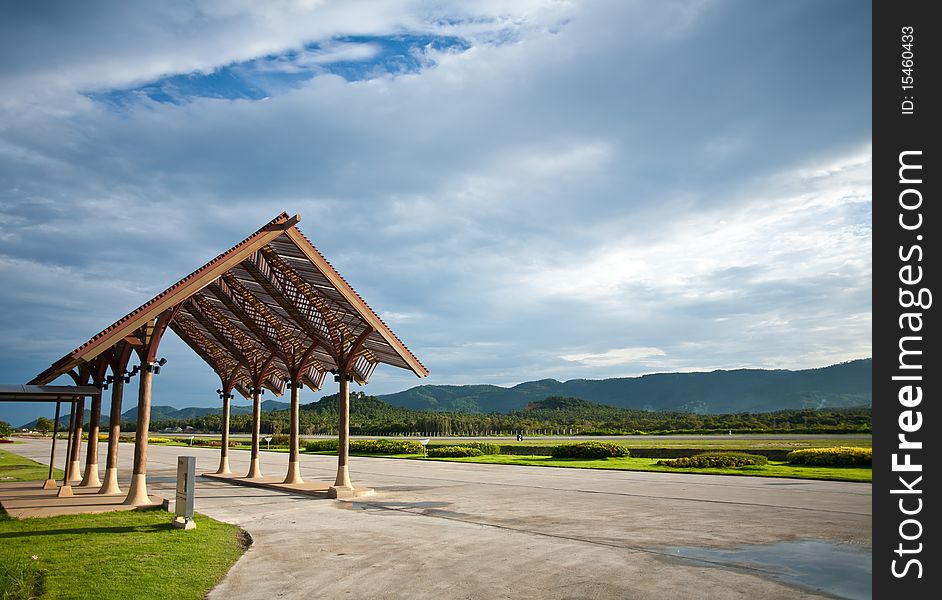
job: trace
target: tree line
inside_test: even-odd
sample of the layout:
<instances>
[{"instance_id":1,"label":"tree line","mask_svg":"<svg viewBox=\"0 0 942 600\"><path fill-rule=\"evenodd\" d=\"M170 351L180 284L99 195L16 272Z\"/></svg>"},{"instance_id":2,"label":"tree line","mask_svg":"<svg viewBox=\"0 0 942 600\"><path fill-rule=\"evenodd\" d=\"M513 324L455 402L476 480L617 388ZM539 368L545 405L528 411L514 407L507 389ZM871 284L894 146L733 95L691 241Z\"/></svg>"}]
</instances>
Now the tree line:
<instances>
[{"instance_id":1,"label":"tree line","mask_svg":"<svg viewBox=\"0 0 942 600\"><path fill-rule=\"evenodd\" d=\"M584 434L705 433L717 432L850 433L869 433L873 430L870 407L835 409L804 409L759 413L704 414L684 412L655 412L606 406L578 398L552 397L530 404L526 409L504 413L463 413L418 411L391 405L362 392L353 392L350 398L350 432L355 435L511 435L517 431L529 435L547 433L572 435ZM338 398L335 394L301 407L299 418L301 435L336 434L338 419ZM202 432L220 432L222 427L221 413L189 418L152 421L152 429L159 430L176 427L193 429ZM262 413L261 432L275 435L289 432L289 410ZM252 428L251 415L233 415L230 420L230 432L249 433ZM122 429L133 432L135 423L124 423Z\"/></svg>"}]
</instances>

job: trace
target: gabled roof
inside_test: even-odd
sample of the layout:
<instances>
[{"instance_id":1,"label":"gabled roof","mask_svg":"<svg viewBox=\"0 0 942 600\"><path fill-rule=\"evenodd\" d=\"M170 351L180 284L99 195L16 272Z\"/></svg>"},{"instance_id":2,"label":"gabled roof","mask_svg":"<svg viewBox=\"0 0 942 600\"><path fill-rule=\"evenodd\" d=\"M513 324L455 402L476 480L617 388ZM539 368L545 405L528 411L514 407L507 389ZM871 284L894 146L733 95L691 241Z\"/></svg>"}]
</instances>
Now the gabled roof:
<instances>
[{"instance_id":1,"label":"gabled roof","mask_svg":"<svg viewBox=\"0 0 942 600\"><path fill-rule=\"evenodd\" d=\"M429 373L424 366L297 228L300 217L282 213L262 228L111 325L43 371L30 383L47 384L80 364L90 362L120 342L135 335L140 328L168 310L177 308L169 327L223 378L236 371L235 386L244 396L252 386L248 365L271 358L272 368L264 386L280 394L289 375L289 362L306 353L304 380L309 386L320 388L327 372L339 369L336 358L356 340L361 340L361 350L351 366L351 375L364 384L379 362L406 369L421 377Z\"/></svg>"}]
</instances>

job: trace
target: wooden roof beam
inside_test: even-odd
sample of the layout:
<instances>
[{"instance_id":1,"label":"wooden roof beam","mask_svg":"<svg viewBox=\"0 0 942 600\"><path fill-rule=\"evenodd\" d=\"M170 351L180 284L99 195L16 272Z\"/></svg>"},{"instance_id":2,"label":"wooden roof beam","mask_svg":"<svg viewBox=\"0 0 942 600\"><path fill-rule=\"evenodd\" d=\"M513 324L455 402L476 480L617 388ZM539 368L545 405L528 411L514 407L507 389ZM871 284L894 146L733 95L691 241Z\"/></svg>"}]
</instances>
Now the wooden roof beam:
<instances>
[{"instance_id":1,"label":"wooden roof beam","mask_svg":"<svg viewBox=\"0 0 942 600\"><path fill-rule=\"evenodd\" d=\"M259 331L258 335L273 344L274 342L265 330L266 326L276 333L282 352L282 356L286 359L285 364L293 371L297 372L304 366L305 356L310 356L317 346L323 346L322 342L315 339L308 344L307 348L297 340L297 336L287 329L281 318L274 313L262 302L236 279L231 273L227 273L222 278L228 291L221 285L216 287L228 297L227 308L230 302L239 306L229 308L244 322L248 325L252 323L253 327ZM328 369L318 361L312 361L320 371ZM248 313L253 312L257 319ZM261 324L258 319L262 320Z\"/></svg>"},{"instance_id":2,"label":"wooden roof beam","mask_svg":"<svg viewBox=\"0 0 942 600\"><path fill-rule=\"evenodd\" d=\"M230 322L205 300L194 296L187 305L186 310L208 333L234 357L251 369L254 364L264 361L265 351L254 344L251 339L236 328Z\"/></svg>"},{"instance_id":3,"label":"wooden roof beam","mask_svg":"<svg viewBox=\"0 0 942 600\"><path fill-rule=\"evenodd\" d=\"M188 319L179 316L170 326L180 338L200 355L213 369L221 378L234 367L240 365L244 365L240 359L224 353L216 342L205 337Z\"/></svg>"},{"instance_id":4,"label":"wooden roof beam","mask_svg":"<svg viewBox=\"0 0 942 600\"><path fill-rule=\"evenodd\" d=\"M291 287L313 307L321 315L330 334L337 354L342 353L341 342L341 333L350 333L342 321L338 319L331 308L327 304L328 300L324 298L314 289L312 285L301 277L286 260L269 247L265 246L259 250L258 254L262 256L269 264L272 277L283 288Z\"/></svg>"},{"instance_id":5,"label":"wooden roof beam","mask_svg":"<svg viewBox=\"0 0 942 600\"><path fill-rule=\"evenodd\" d=\"M246 260L241 265L246 271L275 301L297 324L309 338L321 342L324 348L328 350L336 343L331 335L331 331L325 322L319 325L324 330L319 332L317 323L313 323L311 319L303 314L301 310L295 304L296 300L289 298L277 282L265 274L260 267L250 260ZM257 260L264 261L260 253L256 253ZM271 271L270 267L263 262L262 265ZM300 300L307 300L303 296Z\"/></svg>"}]
</instances>

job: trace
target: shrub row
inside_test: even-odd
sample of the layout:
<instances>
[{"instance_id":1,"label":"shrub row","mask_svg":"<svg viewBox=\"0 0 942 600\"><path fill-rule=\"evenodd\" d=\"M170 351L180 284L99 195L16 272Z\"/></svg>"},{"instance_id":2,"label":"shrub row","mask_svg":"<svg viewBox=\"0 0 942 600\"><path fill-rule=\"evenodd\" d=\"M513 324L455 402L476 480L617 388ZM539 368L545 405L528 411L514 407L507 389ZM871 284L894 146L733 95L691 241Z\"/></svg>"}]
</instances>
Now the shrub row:
<instances>
[{"instance_id":1,"label":"shrub row","mask_svg":"<svg viewBox=\"0 0 942 600\"><path fill-rule=\"evenodd\" d=\"M481 450L475 447L463 446L447 446L443 447L434 447L428 448L428 457L443 457L456 458L472 456L480 456L484 454Z\"/></svg>"},{"instance_id":2,"label":"shrub row","mask_svg":"<svg viewBox=\"0 0 942 600\"><path fill-rule=\"evenodd\" d=\"M796 450L789 453L786 458L789 463L816 466L855 466L872 465L872 448L848 447L833 447L831 448L817 448Z\"/></svg>"},{"instance_id":3,"label":"shrub row","mask_svg":"<svg viewBox=\"0 0 942 600\"><path fill-rule=\"evenodd\" d=\"M387 454L391 455L402 454L423 454L423 448L421 444L415 441L403 440L377 439L379 440L351 440L348 445L351 452L363 454ZM311 452L337 451L339 444L338 439L319 439L305 442L305 450Z\"/></svg>"},{"instance_id":4,"label":"shrub row","mask_svg":"<svg viewBox=\"0 0 942 600\"><path fill-rule=\"evenodd\" d=\"M370 454L421 454L423 451L423 446L416 441L404 440L379 439L375 440L350 440L350 447L351 452Z\"/></svg>"},{"instance_id":5,"label":"shrub row","mask_svg":"<svg viewBox=\"0 0 942 600\"><path fill-rule=\"evenodd\" d=\"M679 448L631 448L631 456L637 458L655 458L662 459L688 457L695 456L699 454L708 453L706 449L702 448ZM746 451L738 449L726 448L719 447L710 449L709 453L745 453L756 455L761 455L772 461L785 461L789 450L783 449L753 449L751 448Z\"/></svg>"},{"instance_id":6,"label":"shrub row","mask_svg":"<svg viewBox=\"0 0 942 600\"><path fill-rule=\"evenodd\" d=\"M336 438L328 438L326 439L318 439L307 441L305 442L304 447L306 451L311 452L338 451L339 443Z\"/></svg>"},{"instance_id":7,"label":"shrub row","mask_svg":"<svg viewBox=\"0 0 942 600\"><path fill-rule=\"evenodd\" d=\"M497 455L502 453L502 447L499 445L485 442L475 441L469 441L451 445L429 445L428 448L429 451L436 448L451 447L473 448L479 450L482 455Z\"/></svg>"},{"instance_id":8,"label":"shrub row","mask_svg":"<svg viewBox=\"0 0 942 600\"><path fill-rule=\"evenodd\" d=\"M657 461L656 465L680 468L723 468L762 465L767 465L768 460L765 456L741 453L704 453L698 455Z\"/></svg>"},{"instance_id":9,"label":"shrub row","mask_svg":"<svg viewBox=\"0 0 942 600\"><path fill-rule=\"evenodd\" d=\"M622 445L610 442L591 441L572 444L564 444L555 446L550 449L551 455L556 458L586 458L590 459L597 458L626 457L630 455L629 449Z\"/></svg>"}]
</instances>

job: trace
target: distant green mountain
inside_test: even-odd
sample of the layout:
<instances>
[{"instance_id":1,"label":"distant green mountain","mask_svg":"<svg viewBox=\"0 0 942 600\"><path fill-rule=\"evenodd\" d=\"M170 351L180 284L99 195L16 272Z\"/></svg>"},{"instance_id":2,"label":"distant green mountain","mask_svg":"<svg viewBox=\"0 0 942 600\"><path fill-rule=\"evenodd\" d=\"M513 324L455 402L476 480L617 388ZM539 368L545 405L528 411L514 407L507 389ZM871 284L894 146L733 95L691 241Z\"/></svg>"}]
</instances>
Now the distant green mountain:
<instances>
[{"instance_id":1,"label":"distant green mountain","mask_svg":"<svg viewBox=\"0 0 942 600\"><path fill-rule=\"evenodd\" d=\"M711 414L746 412L768 412L790 409L872 406L872 360L867 358L815 369L791 371L782 370L742 369L694 373L668 373L647 375L639 377L596 380L579 379L562 382L552 379L527 382L508 388L489 385L450 386L446 385L422 385L399 393L380 396L387 403L416 410L483 413L517 411L551 396L577 398L616 407L654 411L672 411Z\"/></svg>"}]
</instances>

